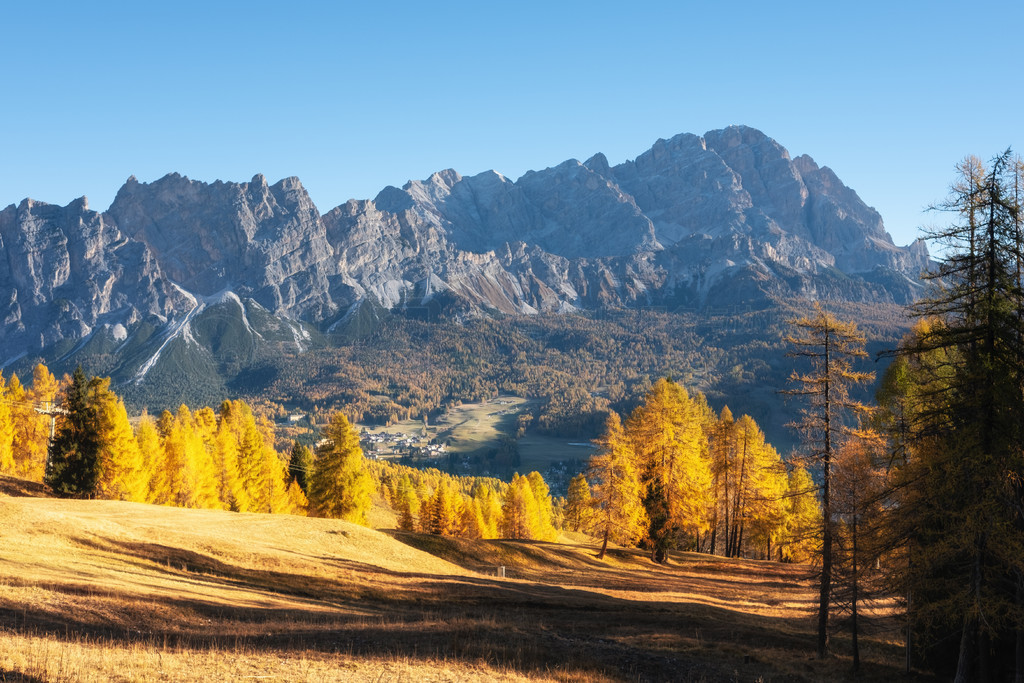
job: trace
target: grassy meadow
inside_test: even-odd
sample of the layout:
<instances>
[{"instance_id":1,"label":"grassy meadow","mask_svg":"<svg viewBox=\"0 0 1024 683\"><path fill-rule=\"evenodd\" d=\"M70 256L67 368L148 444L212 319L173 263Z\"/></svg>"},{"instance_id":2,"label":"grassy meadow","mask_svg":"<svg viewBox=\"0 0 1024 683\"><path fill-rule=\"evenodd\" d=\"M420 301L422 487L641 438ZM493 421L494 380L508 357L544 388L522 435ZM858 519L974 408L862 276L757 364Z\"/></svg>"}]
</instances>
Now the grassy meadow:
<instances>
[{"instance_id":1,"label":"grassy meadow","mask_svg":"<svg viewBox=\"0 0 1024 683\"><path fill-rule=\"evenodd\" d=\"M472 454L498 448L502 437L509 437L515 435L517 417L521 412L536 405L539 401L513 396L503 396L487 401L463 404L453 407L424 428L423 420L403 420L388 426L358 426L376 434L402 434L413 438L422 445L431 440L446 443L448 452L459 454ZM586 460L594 451L588 442L561 437L544 436L532 430L517 440L521 461L518 470L525 473L534 470L543 472L554 463L573 459ZM384 453L391 453L386 447Z\"/></svg>"},{"instance_id":2,"label":"grassy meadow","mask_svg":"<svg viewBox=\"0 0 1024 683\"><path fill-rule=\"evenodd\" d=\"M584 536L566 536L558 543L465 540L386 530L378 531L335 520L183 509L107 501L73 501L42 497L40 487L0 478L0 681L491 681L548 680L571 681L784 681L852 679L845 639L836 636L834 657L818 661L813 654L815 593L810 567L680 553L666 566L653 565L640 550L614 550L602 562L596 559L596 543ZM900 676L901 646L896 623L862 641L865 672L858 680L890 680Z\"/></svg>"},{"instance_id":3,"label":"grassy meadow","mask_svg":"<svg viewBox=\"0 0 1024 683\"><path fill-rule=\"evenodd\" d=\"M516 415L531 401L520 397L501 397L492 400L455 406L432 422L428 422L425 430L422 419L402 420L388 426L358 426L366 429L371 433L404 434L426 442L432 439L446 442L451 450L458 453L469 453L484 449L497 447L501 437L515 432Z\"/></svg>"}]
</instances>

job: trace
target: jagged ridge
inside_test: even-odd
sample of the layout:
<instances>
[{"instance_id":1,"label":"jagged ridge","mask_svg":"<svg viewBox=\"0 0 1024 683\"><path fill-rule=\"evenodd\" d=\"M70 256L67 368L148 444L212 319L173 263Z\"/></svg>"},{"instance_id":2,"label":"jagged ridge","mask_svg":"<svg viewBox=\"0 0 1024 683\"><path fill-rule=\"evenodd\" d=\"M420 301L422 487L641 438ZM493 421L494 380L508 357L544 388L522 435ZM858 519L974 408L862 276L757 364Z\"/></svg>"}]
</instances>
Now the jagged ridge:
<instances>
[{"instance_id":1,"label":"jagged ridge","mask_svg":"<svg viewBox=\"0 0 1024 683\"><path fill-rule=\"evenodd\" d=\"M264 349L270 343L250 326L245 315L262 317L279 332L270 345L300 351L313 328L333 329L363 303L458 316L517 314L627 306L768 306L783 298L809 296L864 302L906 302L918 295L918 275L930 262L922 242L904 248L894 245L879 216L829 170L804 155L793 160L780 144L753 128L733 127L699 136L685 134L657 142L637 158L612 167L602 154L524 175L514 182L493 171L466 178L451 169L380 192L373 200L351 200L321 215L296 177L271 185L259 174L247 183L203 183L173 173L149 184L129 178L106 213L90 211L84 197L62 208L28 200L0 211L0 325L0 360L34 357L70 360L84 352L105 357L110 369L124 378L144 379L174 344L191 345L213 358L202 371L236 371L243 364L236 349L226 362L214 336L185 335L195 318L217 310Z\"/></svg>"}]
</instances>

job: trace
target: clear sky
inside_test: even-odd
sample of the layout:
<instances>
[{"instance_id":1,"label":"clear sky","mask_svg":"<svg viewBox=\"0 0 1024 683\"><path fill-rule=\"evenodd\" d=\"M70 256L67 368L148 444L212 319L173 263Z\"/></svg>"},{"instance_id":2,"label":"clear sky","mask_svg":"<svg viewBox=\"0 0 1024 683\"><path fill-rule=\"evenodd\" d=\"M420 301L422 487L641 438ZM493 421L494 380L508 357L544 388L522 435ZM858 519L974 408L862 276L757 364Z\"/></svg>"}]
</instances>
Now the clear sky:
<instances>
[{"instance_id":1,"label":"clear sky","mask_svg":"<svg viewBox=\"0 0 1024 683\"><path fill-rule=\"evenodd\" d=\"M372 198L382 188L450 167L467 176L492 168L515 180L524 172L604 152L612 164L635 158L660 138L742 124L760 129L796 155L807 154L832 169L882 215L897 244L912 241L920 225L942 220L921 210L944 196L956 162L969 153L988 158L1010 146L1024 152L1024 104L1021 87L1024 3L1018 0L806 2L577 2L573 1L461 2L86 2L36 2L7 2L0 10L0 132L0 208L26 197L61 205L86 194L93 209L105 210L128 175L147 183L173 171L207 182L298 175L323 213L350 198Z\"/></svg>"}]
</instances>

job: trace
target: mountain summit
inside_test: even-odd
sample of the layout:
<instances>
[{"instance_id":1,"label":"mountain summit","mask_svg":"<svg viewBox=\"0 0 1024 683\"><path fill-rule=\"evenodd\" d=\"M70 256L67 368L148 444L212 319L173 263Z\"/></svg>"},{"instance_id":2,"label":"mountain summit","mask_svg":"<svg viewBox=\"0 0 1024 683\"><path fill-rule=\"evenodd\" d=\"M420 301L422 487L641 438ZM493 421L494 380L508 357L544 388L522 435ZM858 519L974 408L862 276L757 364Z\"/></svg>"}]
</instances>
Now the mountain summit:
<instances>
[{"instance_id":1,"label":"mountain summit","mask_svg":"<svg viewBox=\"0 0 1024 683\"><path fill-rule=\"evenodd\" d=\"M9 365L21 358L72 362L81 354L107 359L104 371L139 383L163 361L191 350L208 361L213 375L236 372L264 350L286 346L299 352L320 332L331 331L364 307L413 309L454 317L590 310L608 307L662 306L669 308L769 307L782 300L809 297L860 302L905 303L917 297L920 275L930 261L923 243L896 247L878 215L831 171L804 155L793 159L779 143L751 127L732 127L700 136L685 134L657 142L634 160L611 167L603 154L526 174L514 182L492 170L468 178L451 169L380 191L374 199L352 200L321 214L296 177L271 184L260 174L247 183L199 182L173 173L149 184L130 177L106 213L90 211L84 197L60 208L27 199L0 212L0 364Z\"/></svg>"}]
</instances>

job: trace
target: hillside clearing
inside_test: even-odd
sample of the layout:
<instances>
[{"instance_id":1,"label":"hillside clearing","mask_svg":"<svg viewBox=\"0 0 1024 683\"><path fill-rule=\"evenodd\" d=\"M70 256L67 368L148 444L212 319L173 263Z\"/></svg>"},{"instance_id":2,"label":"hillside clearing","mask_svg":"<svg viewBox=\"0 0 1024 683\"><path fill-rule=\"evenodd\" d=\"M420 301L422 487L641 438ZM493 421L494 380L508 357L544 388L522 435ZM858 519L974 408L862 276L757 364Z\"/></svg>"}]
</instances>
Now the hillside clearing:
<instances>
[{"instance_id":1,"label":"hillside clearing","mask_svg":"<svg viewBox=\"0 0 1024 683\"><path fill-rule=\"evenodd\" d=\"M814 595L807 567L679 553L668 566L652 565L642 552L619 550L599 562L591 545L453 539L400 532L383 533L333 520L181 509L104 501L77 501L0 495L0 524L4 530L0 562L0 680L335 680L826 680L846 677L848 662L840 655L820 662L811 657ZM866 680L889 680L898 672L882 663L899 661L898 642L876 636L865 643ZM497 566L506 566L506 579L495 577ZM836 652L844 653L844 640L837 638Z\"/></svg>"}]
</instances>

